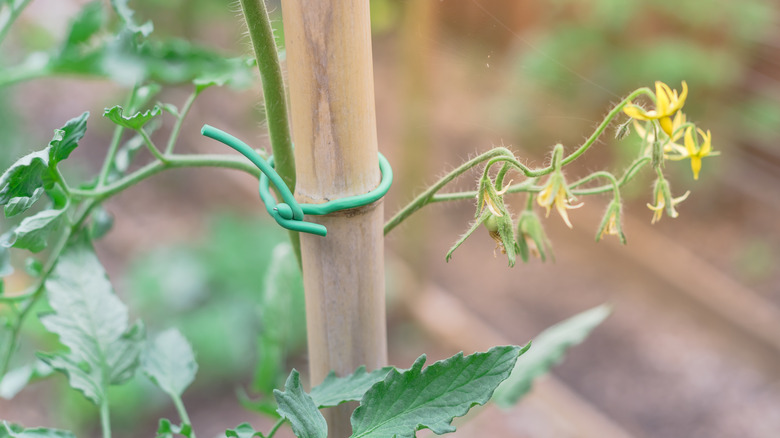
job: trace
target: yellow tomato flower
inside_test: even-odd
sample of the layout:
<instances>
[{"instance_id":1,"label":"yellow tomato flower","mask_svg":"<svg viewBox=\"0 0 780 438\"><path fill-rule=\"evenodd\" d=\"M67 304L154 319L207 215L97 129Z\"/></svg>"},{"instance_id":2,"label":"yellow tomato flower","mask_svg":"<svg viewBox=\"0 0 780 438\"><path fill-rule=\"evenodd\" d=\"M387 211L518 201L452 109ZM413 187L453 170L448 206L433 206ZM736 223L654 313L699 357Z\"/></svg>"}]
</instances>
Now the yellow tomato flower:
<instances>
[{"instance_id":1,"label":"yellow tomato flower","mask_svg":"<svg viewBox=\"0 0 780 438\"><path fill-rule=\"evenodd\" d=\"M682 90L679 96L676 90L672 90L669 86L657 80L655 84L656 92L656 108L648 111L634 104L629 104L624 107L623 111L629 116L638 120L657 120L663 130L671 138L674 132L672 116L682 108L688 93L687 83L682 80Z\"/></svg>"},{"instance_id":2,"label":"yellow tomato flower","mask_svg":"<svg viewBox=\"0 0 780 438\"><path fill-rule=\"evenodd\" d=\"M703 140L703 144L699 147L698 142L695 141L692 127L688 127L685 133L684 143L686 149L687 155L691 160L691 165L695 181L698 180L699 173L701 168L701 162L702 158L713 154L711 150L711 133L709 130L705 133L702 129L696 129Z\"/></svg>"},{"instance_id":3,"label":"yellow tomato flower","mask_svg":"<svg viewBox=\"0 0 780 438\"><path fill-rule=\"evenodd\" d=\"M647 207L653 211L654 213L651 224L658 222L662 218L664 210L666 209L669 216L675 219L678 215L674 207L686 199L690 193L690 191L686 191L686 193L680 197L674 198L669 197L671 206L667 206L666 201L667 195L663 189L656 189L656 205L647 204ZM668 191L668 186L666 188Z\"/></svg>"},{"instance_id":4,"label":"yellow tomato flower","mask_svg":"<svg viewBox=\"0 0 780 438\"><path fill-rule=\"evenodd\" d=\"M546 208L546 214L548 217L552 207L554 204L558 212L568 227L573 229L566 210L581 207L583 203L572 205L571 201L575 199L567 190L567 186L562 174L558 173L554 173L549 179L546 185L538 195L537 200L539 205Z\"/></svg>"}]
</instances>

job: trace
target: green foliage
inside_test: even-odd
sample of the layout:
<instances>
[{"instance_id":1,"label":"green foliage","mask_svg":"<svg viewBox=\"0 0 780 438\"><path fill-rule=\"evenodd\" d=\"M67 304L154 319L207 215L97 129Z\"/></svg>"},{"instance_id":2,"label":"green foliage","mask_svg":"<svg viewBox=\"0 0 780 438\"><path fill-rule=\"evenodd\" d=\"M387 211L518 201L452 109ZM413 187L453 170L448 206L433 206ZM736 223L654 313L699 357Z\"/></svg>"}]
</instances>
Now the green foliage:
<instances>
[{"instance_id":1,"label":"green foliage","mask_svg":"<svg viewBox=\"0 0 780 438\"><path fill-rule=\"evenodd\" d=\"M129 0L111 0L111 4L127 28L129 30L134 33L139 33L144 36L148 36L153 30L153 25L150 20L141 25L137 24L134 17L135 13L128 5Z\"/></svg>"},{"instance_id":2,"label":"green foliage","mask_svg":"<svg viewBox=\"0 0 780 438\"><path fill-rule=\"evenodd\" d=\"M75 438L75 435L71 432L57 429L39 428L25 428L19 425L13 424L3 421L0 430L0 438Z\"/></svg>"},{"instance_id":3,"label":"green foliage","mask_svg":"<svg viewBox=\"0 0 780 438\"><path fill-rule=\"evenodd\" d=\"M284 392L277 390L274 391L274 396L279 406L277 411L281 417L286 419L291 423L293 431L298 438L327 438L327 425L325 419L319 411L311 396L303 390L297 370L293 370L286 382Z\"/></svg>"},{"instance_id":4,"label":"green foliage","mask_svg":"<svg viewBox=\"0 0 780 438\"><path fill-rule=\"evenodd\" d=\"M26 211L38 200L45 190L50 190L54 181L58 178L57 164L67 158L78 145L79 140L83 137L86 131L86 122L90 112L84 112L81 116L71 119L60 129L56 130L54 135L48 146L43 150L31 153L18 160L0 176L0 205L5 205L5 216L12 216Z\"/></svg>"},{"instance_id":5,"label":"green foliage","mask_svg":"<svg viewBox=\"0 0 780 438\"><path fill-rule=\"evenodd\" d=\"M29 364L10 371L0 380L0 397L10 400L26 386L30 383L37 380L45 378L52 374L53 369L45 363L37 359L33 364Z\"/></svg>"},{"instance_id":6,"label":"green foliage","mask_svg":"<svg viewBox=\"0 0 780 438\"><path fill-rule=\"evenodd\" d=\"M172 438L175 436L180 435L189 438L193 437L193 432L191 426L187 424L179 425L172 424L170 420L166 419L160 419L159 425L156 434L157 432L156 438Z\"/></svg>"},{"instance_id":7,"label":"green foliage","mask_svg":"<svg viewBox=\"0 0 780 438\"><path fill-rule=\"evenodd\" d=\"M472 406L486 403L497 386L508 377L519 356L528 349L530 345L523 348L513 346L495 347L485 353L477 353L464 357L462 353L445 360L437 362L423 370L425 355L421 356L408 371L391 371L385 380L374 385L364 396L360 405L352 415L353 437L414 437L417 430L427 428L437 434L441 434L455 431L455 427L450 424L454 417L465 415Z\"/></svg>"},{"instance_id":8,"label":"green foliage","mask_svg":"<svg viewBox=\"0 0 780 438\"><path fill-rule=\"evenodd\" d=\"M512 406L524 396L531 388L533 381L538 377L546 373L563 359L564 354L569 348L582 342L593 329L606 319L611 312L611 306L601 305L572 317L545 330L533 342L533 348L521 359L515 365L510 376L496 390L493 399L499 406L506 407Z\"/></svg>"},{"instance_id":9,"label":"green foliage","mask_svg":"<svg viewBox=\"0 0 780 438\"><path fill-rule=\"evenodd\" d=\"M156 338L148 343L142 354L141 367L144 373L159 387L173 398L180 397L188 386L193 382L197 369L197 365L192 348L182 334L177 329L170 329L154 337Z\"/></svg>"},{"instance_id":10,"label":"green foliage","mask_svg":"<svg viewBox=\"0 0 780 438\"><path fill-rule=\"evenodd\" d=\"M348 376L342 377L337 377L335 373L331 372L320 384L312 389L310 394L314 402L319 408L332 407L348 401L359 401L368 390L375 384L383 380L393 368L389 367L380 368L371 372L367 372L365 366L361 366L353 373Z\"/></svg>"},{"instance_id":11,"label":"green foliage","mask_svg":"<svg viewBox=\"0 0 780 438\"><path fill-rule=\"evenodd\" d=\"M256 436L263 437L263 434L257 431L248 423L243 423L233 429L226 429L226 437L231 438L252 438Z\"/></svg>"},{"instance_id":12,"label":"green foliage","mask_svg":"<svg viewBox=\"0 0 780 438\"><path fill-rule=\"evenodd\" d=\"M140 323L128 326L128 310L115 295L103 269L96 257L89 242L82 238L75 241L66 248L45 285L53 312L40 317L43 324L49 331L59 336L60 341L70 351L50 354L41 353L39 357L56 370L66 374L71 385L95 404L100 405L106 402L108 385L120 384L132 377L138 364L144 330Z\"/></svg>"},{"instance_id":13,"label":"green foliage","mask_svg":"<svg viewBox=\"0 0 780 438\"><path fill-rule=\"evenodd\" d=\"M23 219L20 224L8 233L3 235L3 240L2 245L28 250L35 253L39 252L46 248L49 236L61 223L64 218L64 210L58 210L48 209Z\"/></svg>"},{"instance_id":14,"label":"green foliage","mask_svg":"<svg viewBox=\"0 0 780 438\"><path fill-rule=\"evenodd\" d=\"M123 114L124 110L121 106L117 105L109 109L106 109L103 115L117 125L134 130L139 130L154 117L158 116L161 112L160 106L156 106L149 110L142 112L137 112L130 116L126 116Z\"/></svg>"}]
</instances>

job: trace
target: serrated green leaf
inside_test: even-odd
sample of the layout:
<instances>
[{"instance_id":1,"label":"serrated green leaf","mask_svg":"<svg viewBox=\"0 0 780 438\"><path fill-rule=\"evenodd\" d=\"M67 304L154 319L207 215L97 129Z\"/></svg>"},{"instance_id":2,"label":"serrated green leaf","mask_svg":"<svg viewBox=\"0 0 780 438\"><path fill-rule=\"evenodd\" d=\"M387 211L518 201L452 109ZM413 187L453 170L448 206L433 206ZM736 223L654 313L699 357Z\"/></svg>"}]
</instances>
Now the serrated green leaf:
<instances>
[{"instance_id":1,"label":"serrated green leaf","mask_svg":"<svg viewBox=\"0 0 780 438\"><path fill-rule=\"evenodd\" d=\"M13 424L3 421L0 427L0 438L8 437L9 438L75 438L75 436L72 432L58 429L38 428L25 428L19 425Z\"/></svg>"},{"instance_id":2,"label":"serrated green leaf","mask_svg":"<svg viewBox=\"0 0 780 438\"><path fill-rule=\"evenodd\" d=\"M253 427L248 423L243 423L233 429L227 429L225 433L226 437L231 438L252 438L256 436L262 437L263 435L261 432L255 431Z\"/></svg>"},{"instance_id":3,"label":"serrated green leaf","mask_svg":"<svg viewBox=\"0 0 780 438\"><path fill-rule=\"evenodd\" d=\"M368 390L375 384L384 379L393 368L387 367L375 370L369 373L366 370L365 366L360 366L353 374L343 377L337 377L333 371L324 379L322 383L312 389L310 395L319 408L332 407L348 401L359 401Z\"/></svg>"},{"instance_id":4,"label":"serrated green leaf","mask_svg":"<svg viewBox=\"0 0 780 438\"><path fill-rule=\"evenodd\" d=\"M65 45L62 51L70 50L74 50L76 46L80 45L86 42L99 31L102 26L104 19L103 6L101 1L94 1L87 4L83 7L75 18L71 21L69 33L65 40Z\"/></svg>"},{"instance_id":5,"label":"serrated green leaf","mask_svg":"<svg viewBox=\"0 0 780 438\"><path fill-rule=\"evenodd\" d=\"M33 198L37 199L42 194L38 191L44 186L44 175L48 174L49 154L48 148L41 151L34 152L27 155L18 160L6 170L0 178L0 205L7 205L12 199L19 198ZM15 214L21 213L31 206L34 200L30 199L16 200L17 204Z\"/></svg>"},{"instance_id":6,"label":"serrated green leaf","mask_svg":"<svg viewBox=\"0 0 780 438\"><path fill-rule=\"evenodd\" d=\"M31 153L18 160L4 172L0 179L0 205L5 205L5 215L9 217L23 212L30 208L41 196L46 185L51 182L54 168L59 162L67 158L78 145L78 141L82 138L86 130L86 121L90 113L86 112L81 115L68 121L63 127L55 131L54 135L48 146L43 150Z\"/></svg>"},{"instance_id":7,"label":"serrated green leaf","mask_svg":"<svg viewBox=\"0 0 780 438\"><path fill-rule=\"evenodd\" d=\"M153 30L153 25L151 21L148 21L141 25L137 24L134 16L135 13L128 5L129 0L111 0L112 5L117 14L124 23L128 30L134 33L140 34L143 36L148 36Z\"/></svg>"},{"instance_id":8,"label":"serrated green leaf","mask_svg":"<svg viewBox=\"0 0 780 438\"><path fill-rule=\"evenodd\" d=\"M11 217L21 213L27 210L42 196L45 191L42 187L38 187L30 197L17 197L10 199L4 208L4 213L6 217Z\"/></svg>"},{"instance_id":9,"label":"serrated green leaf","mask_svg":"<svg viewBox=\"0 0 780 438\"><path fill-rule=\"evenodd\" d=\"M288 420L292 427L294 434L299 438L327 438L327 424L325 419L319 411L311 397L303 390L297 370L293 369L285 384L285 391L274 390L274 396L279 406L277 410L280 416Z\"/></svg>"},{"instance_id":10,"label":"serrated green leaf","mask_svg":"<svg viewBox=\"0 0 780 438\"><path fill-rule=\"evenodd\" d=\"M47 377L53 373L53 369L44 362L38 360L33 364L29 364L9 371L0 381L0 397L10 400L18 394L25 386L34 381Z\"/></svg>"},{"instance_id":11,"label":"serrated green leaf","mask_svg":"<svg viewBox=\"0 0 780 438\"><path fill-rule=\"evenodd\" d=\"M141 364L142 370L155 384L172 397L180 397L193 380L197 371L197 366L192 348L184 336L176 329L170 329L158 335L153 341L148 342L142 355Z\"/></svg>"},{"instance_id":12,"label":"serrated green leaf","mask_svg":"<svg viewBox=\"0 0 780 438\"><path fill-rule=\"evenodd\" d=\"M49 167L53 167L61 161L68 158L70 154L78 145L78 143L85 134L87 127L87 120L89 116L89 111L83 113L79 116L67 121L63 127L55 131L55 135L49 144Z\"/></svg>"},{"instance_id":13,"label":"serrated green leaf","mask_svg":"<svg viewBox=\"0 0 780 438\"><path fill-rule=\"evenodd\" d=\"M359 407L353 413L351 421L353 429L352 437L384 437L413 438L417 430L427 428L438 434L456 431L451 422L454 418L465 415L472 406L486 404L497 386L508 377L518 358L528 347L504 346L493 348L487 352L465 356L461 353L442 361L437 362L423 370L425 355L421 356L408 371L400 372L392 370L384 380L374 385L364 396Z\"/></svg>"},{"instance_id":14,"label":"serrated green leaf","mask_svg":"<svg viewBox=\"0 0 780 438\"><path fill-rule=\"evenodd\" d=\"M59 336L60 342L70 350L66 353L39 354L40 358L57 370L63 372L68 376L70 385L81 392L94 403L99 404L106 398L107 385L120 384L132 377L137 367L144 331L140 322L128 328L128 310L114 293L110 283L88 240L83 237L67 246L60 258L54 270L45 283L53 313L41 316L41 322L47 330Z\"/></svg>"},{"instance_id":15,"label":"serrated green leaf","mask_svg":"<svg viewBox=\"0 0 780 438\"><path fill-rule=\"evenodd\" d=\"M120 126L131 129L136 130L140 129L155 116L159 115L161 111L158 105L144 112L138 112L128 117L123 115L123 108L118 105L105 110L103 115L114 123Z\"/></svg>"},{"instance_id":16,"label":"serrated green leaf","mask_svg":"<svg viewBox=\"0 0 780 438\"><path fill-rule=\"evenodd\" d=\"M3 243L3 245L21 249L26 249L34 253L39 252L46 248L49 235L57 228L63 219L65 210L44 210L34 215L26 218L16 227L12 230Z\"/></svg>"},{"instance_id":17,"label":"serrated green leaf","mask_svg":"<svg viewBox=\"0 0 780 438\"><path fill-rule=\"evenodd\" d=\"M190 425L186 424L180 425L176 425L172 424L170 420L162 418L164 419L160 419L158 428L156 438L172 438L176 435L181 435L190 438L192 435L192 429Z\"/></svg>"},{"instance_id":18,"label":"serrated green leaf","mask_svg":"<svg viewBox=\"0 0 780 438\"><path fill-rule=\"evenodd\" d=\"M561 361L567 349L582 342L594 328L604 321L611 312L611 307L607 305L602 305L572 317L545 330L533 342L533 348L517 362L510 376L496 391L494 400L500 407L509 407L513 405L519 400L531 389L533 381L538 377L546 373L555 365Z\"/></svg>"}]
</instances>

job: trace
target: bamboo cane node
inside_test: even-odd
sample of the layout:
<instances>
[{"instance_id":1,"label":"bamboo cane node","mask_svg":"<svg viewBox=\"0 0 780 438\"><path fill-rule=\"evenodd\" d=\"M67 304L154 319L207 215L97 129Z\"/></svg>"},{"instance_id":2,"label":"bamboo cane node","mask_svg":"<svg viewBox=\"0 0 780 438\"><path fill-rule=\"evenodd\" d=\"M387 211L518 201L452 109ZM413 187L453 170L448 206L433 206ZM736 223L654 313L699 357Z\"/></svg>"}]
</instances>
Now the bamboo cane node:
<instances>
[{"instance_id":1,"label":"bamboo cane node","mask_svg":"<svg viewBox=\"0 0 780 438\"><path fill-rule=\"evenodd\" d=\"M274 169L273 155L266 161L255 151L245 143L230 134L208 125L204 125L201 131L203 135L219 141L236 150L246 157L260 169L261 175L259 183L259 195L266 207L267 212L275 219L278 224L287 229L326 237L327 231L324 225L303 221L303 214L324 215L344 211L347 216L354 216L365 210L361 207L370 206L381 199L387 192L392 184L393 175L391 166L387 160L382 154L378 152L379 166L382 176L379 186L368 193L332 200L317 204L310 204L298 203L290 190ZM278 204L270 192L270 183L274 184L283 201Z\"/></svg>"}]
</instances>

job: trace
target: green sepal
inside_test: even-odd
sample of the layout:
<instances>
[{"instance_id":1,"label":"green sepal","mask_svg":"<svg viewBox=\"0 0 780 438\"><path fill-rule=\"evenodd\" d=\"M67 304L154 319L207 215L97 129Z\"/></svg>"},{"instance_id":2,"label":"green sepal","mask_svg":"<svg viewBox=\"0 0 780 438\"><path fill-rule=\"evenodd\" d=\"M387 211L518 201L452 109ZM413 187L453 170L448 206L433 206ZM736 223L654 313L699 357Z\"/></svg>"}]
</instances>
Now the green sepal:
<instances>
[{"instance_id":1,"label":"green sepal","mask_svg":"<svg viewBox=\"0 0 780 438\"><path fill-rule=\"evenodd\" d=\"M511 374L496 390L493 399L499 406L506 408L515 404L531 389L533 381L538 377L548 372L551 368L562 360L565 353L569 348L582 342L594 328L600 324L611 312L611 307L607 305L602 305L576 315L547 329L533 339L533 348L515 364Z\"/></svg>"},{"instance_id":2,"label":"green sepal","mask_svg":"<svg viewBox=\"0 0 780 438\"><path fill-rule=\"evenodd\" d=\"M491 214L489 211L485 210L472 224L470 228L460 237L450 249L447 253L445 257L445 261L447 262L451 259L454 252L476 229L486 221Z\"/></svg>"},{"instance_id":3,"label":"green sepal","mask_svg":"<svg viewBox=\"0 0 780 438\"><path fill-rule=\"evenodd\" d=\"M137 112L130 116L123 116L124 109L121 106L117 105L113 107L105 109L103 116L107 118L117 125L130 129L136 130L140 129L153 118L161 113L161 109L157 106L155 106L151 109L144 112Z\"/></svg>"},{"instance_id":4,"label":"green sepal","mask_svg":"<svg viewBox=\"0 0 780 438\"><path fill-rule=\"evenodd\" d=\"M544 228L538 215L532 210L524 210L518 218L516 239L517 243L517 250L520 255L522 260L527 263L529 261L531 253L535 251L542 262L546 262L548 254L553 261L554 259L551 243L544 230ZM529 241L533 244L534 248L529 245Z\"/></svg>"}]
</instances>

